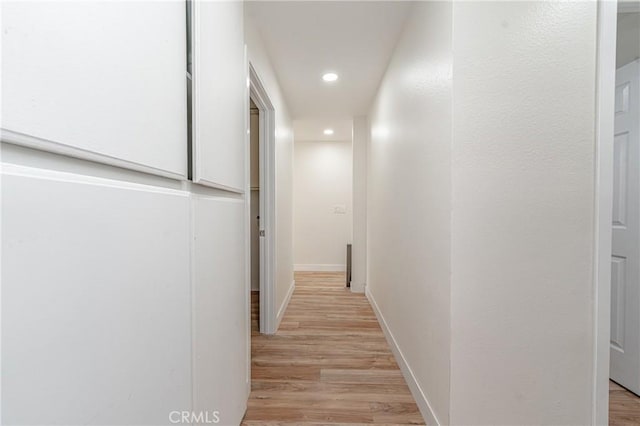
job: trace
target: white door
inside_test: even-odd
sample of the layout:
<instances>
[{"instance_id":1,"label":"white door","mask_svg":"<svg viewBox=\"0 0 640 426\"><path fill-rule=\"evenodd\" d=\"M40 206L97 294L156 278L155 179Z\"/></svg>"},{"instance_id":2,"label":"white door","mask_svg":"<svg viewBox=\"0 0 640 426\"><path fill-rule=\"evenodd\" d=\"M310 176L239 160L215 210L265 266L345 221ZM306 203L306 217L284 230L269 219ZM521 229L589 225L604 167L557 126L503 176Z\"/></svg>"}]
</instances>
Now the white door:
<instances>
[{"instance_id":1,"label":"white door","mask_svg":"<svg viewBox=\"0 0 640 426\"><path fill-rule=\"evenodd\" d=\"M618 69L616 74L615 109L613 219L612 271L611 294L611 355L610 376L613 380L640 395L640 141L639 137L640 117L640 60L636 60Z\"/></svg>"}]
</instances>

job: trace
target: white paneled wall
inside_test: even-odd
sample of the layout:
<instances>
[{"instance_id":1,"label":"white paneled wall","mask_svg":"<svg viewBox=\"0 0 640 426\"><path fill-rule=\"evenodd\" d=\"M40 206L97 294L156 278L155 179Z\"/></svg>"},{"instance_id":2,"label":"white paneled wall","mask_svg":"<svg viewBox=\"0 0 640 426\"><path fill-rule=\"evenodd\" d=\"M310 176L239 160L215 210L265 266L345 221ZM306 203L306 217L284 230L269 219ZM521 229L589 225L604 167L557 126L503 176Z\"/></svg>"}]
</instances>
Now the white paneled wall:
<instances>
[{"instance_id":1,"label":"white paneled wall","mask_svg":"<svg viewBox=\"0 0 640 426\"><path fill-rule=\"evenodd\" d=\"M248 283L245 272L245 199L236 192L245 187L245 158L247 95L242 2L196 5L203 42L198 45L196 80L200 96L194 106L201 120L195 153L196 181L232 192L187 182L186 14L184 2L52 2L3 2L2 73L3 140L2 147L2 424L75 424L152 425L171 424L170 412L186 410L220 416L220 424L238 424L246 408L248 372Z\"/></svg>"},{"instance_id":2,"label":"white paneled wall","mask_svg":"<svg viewBox=\"0 0 640 426\"><path fill-rule=\"evenodd\" d=\"M151 2L63 1L35 2L3 1L2 26L2 128L14 133L2 135L26 145L164 175L186 176L187 167L186 98L185 72L186 64L185 29L185 7L183 2Z\"/></svg>"},{"instance_id":3,"label":"white paneled wall","mask_svg":"<svg viewBox=\"0 0 640 426\"><path fill-rule=\"evenodd\" d=\"M243 14L243 3L236 1L209 2L194 2L194 126L193 130L194 146L194 181L205 185L235 190L241 192L244 187L244 160L246 131L245 116L248 106L247 68L244 49Z\"/></svg>"},{"instance_id":4,"label":"white paneled wall","mask_svg":"<svg viewBox=\"0 0 640 426\"><path fill-rule=\"evenodd\" d=\"M181 410L190 408L190 318L188 193L92 177L3 164L2 184L2 424L166 424L169 410Z\"/></svg>"},{"instance_id":5,"label":"white paneled wall","mask_svg":"<svg viewBox=\"0 0 640 426\"><path fill-rule=\"evenodd\" d=\"M193 250L194 352L193 356L194 376L194 408L196 412L222 410L220 417L222 424L239 424L243 416L247 397L247 334L249 317L244 309L248 296L245 284L244 241L244 200L197 195L193 194L193 227L194 245Z\"/></svg>"}]
</instances>

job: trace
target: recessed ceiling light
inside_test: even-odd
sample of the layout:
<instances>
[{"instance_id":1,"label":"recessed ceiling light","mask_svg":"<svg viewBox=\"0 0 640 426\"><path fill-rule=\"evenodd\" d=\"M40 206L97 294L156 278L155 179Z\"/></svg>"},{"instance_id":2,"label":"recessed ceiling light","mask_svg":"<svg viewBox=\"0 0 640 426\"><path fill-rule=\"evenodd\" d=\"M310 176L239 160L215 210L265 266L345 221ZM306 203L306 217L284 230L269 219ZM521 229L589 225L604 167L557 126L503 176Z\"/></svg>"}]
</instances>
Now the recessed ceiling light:
<instances>
[{"instance_id":1,"label":"recessed ceiling light","mask_svg":"<svg viewBox=\"0 0 640 426\"><path fill-rule=\"evenodd\" d=\"M326 129L323 131L324 135L332 135L334 134L334 130L332 129Z\"/></svg>"},{"instance_id":2,"label":"recessed ceiling light","mask_svg":"<svg viewBox=\"0 0 640 426\"><path fill-rule=\"evenodd\" d=\"M326 82L333 82L337 80L338 79L338 75L336 73L330 72L329 73L325 73L322 77L322 79Z\"/></svg>"}]
</instances>

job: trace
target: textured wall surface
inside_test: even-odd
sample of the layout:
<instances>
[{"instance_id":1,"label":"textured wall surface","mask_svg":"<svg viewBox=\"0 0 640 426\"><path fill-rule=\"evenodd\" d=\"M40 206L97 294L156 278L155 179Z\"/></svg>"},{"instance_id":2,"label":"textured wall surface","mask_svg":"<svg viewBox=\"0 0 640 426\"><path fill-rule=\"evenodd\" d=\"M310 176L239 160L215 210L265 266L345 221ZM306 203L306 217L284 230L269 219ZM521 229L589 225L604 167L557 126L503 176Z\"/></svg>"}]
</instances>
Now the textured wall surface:
<instances>
[{"instance_id":1,"label":"textured wall surface","mask_svg":"<svg viewBox=\"0 0 640 426\"><path fill-rule=\"evenodd\" d=\"M369 148L367 209L368 229L368 290L376 301L407 362L439 421L444 424L448 423L449 403L449 318L450 207L451 91L451 4L424 2L415 5L386 72L370 115L371 139Z\"/></svg>"},{"instance_id":2,"label":"textured wall surface","mask_svg":"<svg viewBox=\"0 0 640 426\"><path fill-rule=\"evenodd\" d=\"M452 199L451 319L451 424L590 424L593 365L593 257L595 73L596 45L596 3L524 2L454 3Z\"/></svg>"}]
</instances>

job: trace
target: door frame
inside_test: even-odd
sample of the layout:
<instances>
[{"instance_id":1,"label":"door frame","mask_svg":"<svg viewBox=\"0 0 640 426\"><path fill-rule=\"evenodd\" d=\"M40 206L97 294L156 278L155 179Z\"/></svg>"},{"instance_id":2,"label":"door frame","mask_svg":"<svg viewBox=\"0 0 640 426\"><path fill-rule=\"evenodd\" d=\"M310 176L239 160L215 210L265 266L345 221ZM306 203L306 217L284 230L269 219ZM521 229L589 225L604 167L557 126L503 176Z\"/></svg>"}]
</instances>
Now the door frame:
<instances>
[{"instance_id":1,"label":"door frame","mask_svg":"<svg viewBox=\"0 0 640 426\"><path fill-rule=\"evenodd\" d=\"M596 139L595 154L594 241L593 273L594 287L593 301L594 321L593 373L592 390L592 425L608 425L609 413L610 329L612 230L613 185L614 165L613 156L615 92L617 21L617 1L598 0L596 101L595 120Z\"/></svg>"},{"instance_id":2,"label":"door frame","mask_svg":"<svg viewBox=\"0 0 640 426\"><path fill-rule=\"evenodd\" d=\"M260 206L259 210L260 220L260 229L265 231L265 235L260 237L260 334L275 334L277 326L277 313L275 305L275 238L276 232L275 209L275 110L267 92L253 65L249 61L248 80L249 95L246 110L248 124L250 120L248 104L249 97L253 101L259 110L259 156ZM247 177L246 189L247 209L250 210L250 181ZM247 164L249 164L250 156L249 148L247 151ZM249 286L251 278L249 272L248 276ZM247 245L250 251L250 238ZM248 225L252 225L250 217ZM250 269L250 261L247 265Z\"/></svg>"}]
</instances>

